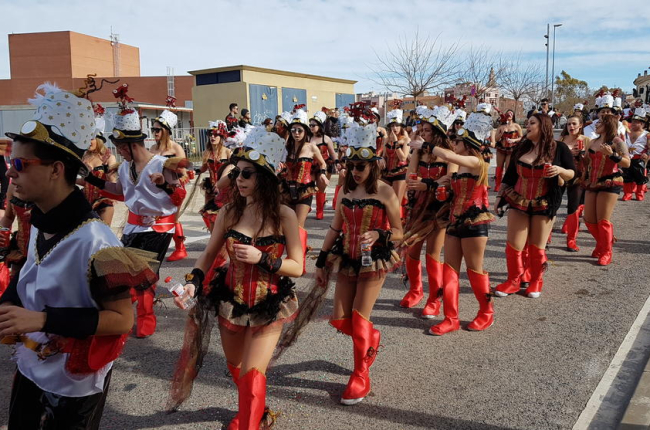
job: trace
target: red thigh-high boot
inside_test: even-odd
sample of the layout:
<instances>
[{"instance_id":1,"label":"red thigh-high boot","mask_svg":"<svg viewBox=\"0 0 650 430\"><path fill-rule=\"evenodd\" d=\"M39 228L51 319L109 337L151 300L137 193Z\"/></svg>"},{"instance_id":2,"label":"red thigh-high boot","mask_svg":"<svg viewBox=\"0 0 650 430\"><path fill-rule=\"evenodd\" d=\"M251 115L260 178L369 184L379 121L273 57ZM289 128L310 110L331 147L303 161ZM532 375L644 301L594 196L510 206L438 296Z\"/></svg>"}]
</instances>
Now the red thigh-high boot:
<instances>
[{"instance_id":1,"label":"red thigh-high boot","mask_svg":"<svg viewBox=\"0 0 650 430\"><path fill-rule=\"evenodd\" d=\"M637 201L643 201L645 192L643 186L644 188L645 184L641 185L635 184L636 185L635 190L635 197Z\"/></svg>"},{"instance_id":2,"label":"red thigh-high boot","mask_svg":"<svg viewBox=\"0 0 650 430\"><path fill-rule=\"evenodd\" d=\"M598 261L598 265L605 266L610 264L612 260L612 250L614 239L614 230L613 225L610 221L606 220L600 220L598 223L599 232L600 236L599 235L601 246L602 246Z\"/></svg>"},{"instance_id":3,"label":"red thigh-high boot","mask_svg":"<svg viewBox=\"0 0 650 430\"><path fill-rule=\"evenodd\" d=\"M260 426L265 410L266 384L266 376L257 369L252 368L238 380L239 400L239 411L238 413L240 430L259 430Z\"/></svg>"},{"instance_id":4,"label":"red thigh-high boot","mask_svg":"<svg viewBox=\"0 0 650 430\"><path fill-rule=\"evenodd\" d=\"M479 304L479 310L474 320L468 325L467 329L474 331L481 331L490 327L494 321L494 314L491 291L490 290L489 274L486 272L480 273L470 269L467 271L471 287Z\"/></svg>"},{"instance_id":5,"label":"red thigh-high boot","mask_svg":"<svg viewBox=\"0 0 650 430\"><path fill-rule=\"evenodd\" d=\"M424 297L422 281L422 276L421 263L419 259L414 259L407 254L405 263L409 284L409 290L403 298L400 304L401 307L410 308L416 306L422 299Z\"/></svg>"},{"instance_id":6,"label":"red thigh-high boot","mask_svg":"<svg viewBox=\"0 0 650 430\"><path fill-rule=\"evenodd\" d=\"M505 283L500 284L496 287L495 294L500 297L504 297L510 294L514 294L520 291L521 283L521 278L524 273L523 251L516 250L510 243L506 243L506 261L508 274L508 278Z\"/></svg>"},{"instance_id":7,"label":"red thigh-high boot","mask_svg":"<svg viewBox=\"0 0 650 430\"><path fill-rule=\"evenodd\" d=\"M571 215L567 215L561 229L561 233L566 234L567 234L567 224L569 221L569 216Z\"/></svg>"},{"instance_id":8,"label":"red thigh-high boot","mask_svg":"<svg viewBox=\"0 0 650 430\"><path fill-rule=\"evenodd\" d=\"M339 319L333 319L329 321L330 325L340 332L348 336L352 336L352 318L341 318Z\"/></svg>"},{"instance_id":9,"label":"red thigh-high boot","mask_svg":"<svg viewBox=\"0 0 650 430\"><path fill-rule=\"evenodd\" d=\"M580 217L579 210L577 210L571 214L567 216L565 224L567 236L566 239L567 246L567 250L573 252L578 252L579 248L576 243L577 236L579 231Z\"/></svg>"},{"instance_id":10,"label":"red thigh-high boot","mask_svg":"<svg viewBox=\"0 0 650 430\"><path fill-rule=\"evenodd\" d=\"M317 192L316 195L316 219L321 221L324 217L324 209L326 198L326 193L324 192Z\"/></svg>"},{"instance_id":11,"label":"red thigh-high boot","mask_svg":"<svg viewBox=\"0 0 650 430\"><path fill-rule=\"evenodd\" d=\"M370 391L369 369L376 357L379 337L379 331L374 328L372 323L361 315L358 311L353 310L352 319L352 331L354 362L354 370L348 382L346 389L341 397L340 402L345 405L353 405L362 401Z\"/></svg>"},{"instance_id":12,"label":"red thigh-high boot","mask_svg":"<svg viewBox=\"0 0 650 430\"><path fill-rule=\"evenodd\" d=\"M530 246L527 241L525 247L522 253L522 258L524 271L520 279L521 280L520 284L520 288L528 288L530 281L531 277L530 270Z\"/></svg>"},{"instance_id":13,"label":"red thigh-high boot","mask_svg":"<svg viewBox=\"0 0 650 430\"><path fill-rule=\"evenodd\" d=\"M499 191L502 179L504 168L502 167L496 167L495 176L495 186L494 191L497 192Z\"/></svg>"},{"instance_id":14,"label":"red thigh-high boot","mask_svg":"<svg viewBox=\"0 0 650 430\"><path fill-rule=\"evenodd\" d=\"M589 223L585 221L585 225L590 233L594 238L596 242L596 245L591 255L591 257L595 258L599 258L601 251L601 245L599 229L598 224L594 223Z\"/></svg>"},{"instance_id":15,"label":"red thigh-high boot","mask_svg":"<svg viewBox=\"0 0 650 430\"><path fill-rule=\"evenodd\" d=\"M620 199L623 201L628 201L632 199L632 196L634 192L636 184L633 182L624 182L623 188L624 192L623 197Z\"/></svg>"},{"instance_id":16,"label":"red thigh-high boot","mask_svg":"<svg viewBox=\"0 0 650 430\"><path fill-rule=\"evenodd\" d=\"M136 337L140 338L144 338L154 334L156 327L156 318L153 305L155 294L155 285L143 291L138 291L134 289L131 289L131 294L132 302L137 302L136 308L137 314L137 322Z\"/></svg>"},{"instance_id":17,"label":"red thigh-high boot","mask_svg":"<svg viewBox=\"0 0 650 430\"><path fill-rule=\"evenodd\" d=\"M307 273L306 272L306 258L308 242L308 236L307 232L304 228L300 227L299 228L299 235L304 256L303 263L303 274Z\"/></svg>"},{"instance_id":18,"label":"red thigh-high boot","mask_svg":"<svg viewBox=\"0 0 650 430\"><path fill-rule=\"evenodd\" d=\"M227 366L232 377L232 379L237 387L240 374L240 368L233 365L227 362ZM239 414L237 414L229 424L228 430L239 430Z\"/></svg>"},{"instance_id":19,"label":"red thigh-high boot","mask_svg":"<svg viewBox=\"0 0 650 430\"><path fill-rule=\"evenodd\" d=\"M333 199L332 204L332 209L336 210L336 203L338 198L339 192L342 186L340 185L336 185Z\"/></svg>"},{"instance_id":20,"label":"red thigh-high boot","mask_svg":"<svg viewBox=\"0 0 650 430\"><path fill-rule=\"evenodd\" d=\"M426 267L429 285L429 296L422 312L422 318L429 319L433 318L435 316L439 315L440 311L443 280L443 265L433 257L427 254L426 257Z\"/></svg>"},{"instance_id":21,"label":"red thigh-high boot","mask_svg":"<svg viewBox=\"0 0 650 430\"><path fill-rule=\"evenodd\" d=\"M175 250L167 259L169 262L176 261L184 259L187 257L187 252L184 244L185 238L182 225L180 222L175 223L175 228L173 238L175 245Z\"/></svg>"},{"instance_id":22,"label":"red thigh-high boot","mask_svg":"<svg viewBox=\"0 0 650 430\"><path fill-rule=\"evenodd\" d=\"M440 336L452 331L458 330L460 326L458 315L459 289L459 274L449 264L443 264L443 307L445 318L441 323L433 326L429 329L429 334Z\"/></svg>"},{"instance_id":23,"label":"red thigh-high boot","mask_svg":"<svg viewBox=\"0 0 650 430\"><path fill-rule=\"evenodd\" d=\"M541 249L531 244L529 247L530 271L530 284L526 291L526 295L530 298L537 298L541 295L541 291L543 286L543 273L546 267L547 258L545 249Z\"/></svg>"}]
</instances>

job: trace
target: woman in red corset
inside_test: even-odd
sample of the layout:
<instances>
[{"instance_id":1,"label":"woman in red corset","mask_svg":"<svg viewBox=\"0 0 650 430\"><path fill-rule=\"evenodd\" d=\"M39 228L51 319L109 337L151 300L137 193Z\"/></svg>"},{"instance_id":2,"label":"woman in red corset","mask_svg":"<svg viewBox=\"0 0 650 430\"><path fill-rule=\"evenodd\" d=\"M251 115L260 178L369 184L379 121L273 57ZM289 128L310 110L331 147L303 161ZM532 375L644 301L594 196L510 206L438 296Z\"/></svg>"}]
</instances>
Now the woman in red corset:
<instances>
[{"instance_id":1,"label":"woman in red corset","mask_svg":"<svg viewBox=\"0 0 650 430\"><path fill-rule=\"evenodd\" d=\"M543 284L542 274L546 267L546 259L545 247L558 209L561 203L564 184L574 177L575 171L573 156L566 144L554 140L552 121L548 115L537 113L529 117L526 137L514 152L503 180L496 206L498 215L503 215L503 206L509 205L507 234L506 257L508 276L507 281L497 286L495 294L501 297L518 292L523 282L524 268L523 250L528 247L528 266L530 273L529 285L525 294L531 298L539 298Z\"/></svg>"},{"instance_id":2,"label":"woman in red corset","mask_svg":"<svg viewBox=\"0 0 650 430\"><path fill-rule=\"evenodd\" d=\"M340 401L345 405L353 405L363 400L370 391L369 369L375 359L380 340L380 334L370 321L371 312L382 288L387 273L398 265L398 255L393 249L392 241L401 239L400 205L391 187L379 181L380 172L375 151L376 139L376 125L354 125L346 131L349 145L346 156L347 173L332 223L329 228L316 264L316 277L318 285L326 285L331 271L337 273L333 313L330 324L342 333L352 337L353 343L354 370ZM358 120L371 119L372 115L368 109L354 113Z\"/></svg>"},{"instance_id":3,"label":"woman in red corset","mask_svg":"<svg viewBox=\"0 0 650 430\"><path fill-rule=\"evenodd\" d=\"M203 187L205 194L205 204L200 213L209 231L212 231L213 226L219 210L226 202L228 192L226 188L220 191L218 182L222 178L227 178L228 173L234 168L229 162L232 153L230 149L226 148L224 144L225 140L228 136L228 130L225 122L218 120L214 122L210 122L210 130L208 131L209 143L208 147L204 152L202 165L200 169L201 173L208 171L210 176L204 180Z\"/></svg>"},{"instance_id":4,"label":"woman in red corset","mask_svg":"<svg viewBox=\"0 0 650 430\"><path fill-rule=\"evenodd\" d=\"M482 149L492 130L492 118L482 113L471 113L462 129L457 130L453 143L453 151L437 146L432 149L433 155L449 163L453 163L460 167L451 176L451 189L453 194L445 240L444 264L441 275L445 319L430 328L429 333L435 335L442 335L460 329L458 314L459 290L459 274L462 261L464 258L471 287L479 304L479 310L474 320L468 324L468 329L474 331L484 330L491 326L494 320L490 286L488 273L483 270L484 254L488 238L488 224L494 220L494 216L490 213L487 188L489 160L484 159Z\"/></svg>"},{"instance_id":5,"label":"woman in red corset","mask_svg":"<svg viewBox=\"0 0 650 430\"><path fill-rule=\"evenodd\" d=\"M626 143L617 136L618 122L614 115L604 115L597 124L595 131L599 136L587 146L587 158L583 186L586 190L585 201L584 219L589 231L596 240L596 247L592 253L592 257L598 258L598 264L603 266L612 263L612 247L614 240L613 225L610 220L620 192L623 185L622 168L630 167L630 160Z\"/></svg>"},{"instance_id":6,"label":"woman in red corset","mask_svg":"<svg viewBox=\"0 0 650 430\"><path fill-rule=\"evenodd\" d=\"M407 179L407 188L411 197L409 201L409 215L406 222L404 239L402 246L407 248L405 263L410 288L400 303L401 307L410 308L416 306L424 296L422 277L422 265L420 259L421 250L426 240L426 258L425 262L429 285L429 297L421 314L423 318L430 319L439 314L442 282L442 265L440 257L445 238L445 229L448 219L447 215L438 215L449 207L444 200L437 200L435 190L440 183L448 186L450 174L458 170L458 166L436 157L433 153L433 148L440 147L451 151L451 145L447 136L447 128L452 125L457 116L444 107L433 110L428 109L421 112L419 124L414 139L411 144L415 149L411 155L408 174L417 175L417 179Z\"/></svg>"},{"instance_id":7,"label":"woman in red corset","mask_svg":"<svg viewBox=\"0 0 650 430\"><path fill-rule=\"evenodd\" d=\"M576 173L573 179L567 183L567 217L563 226L562 231L567 234L566 242L568 251L573 252L580 251L576 243L580 222L580 217L584 208L583 204L584 198L584 190L580 184L580 180L582 173L586 147L591 140L582 134L583 124L583 120L582 115L574 115L568 117L567 122L560 138L561 141L567 144L574 157L574 162L576 169Z\"/></svg>"},{"instance_id":8,"label":"woman in red corset","mask_svg":"<svg viewBox=\"0 0 650 430\"><path fill-rule=\"evenodd\" d=\"M336 172L336 167L339 162L337 153L336 153L332 139L324 133L323 125L327 117L324 112L318 110L309 121L309 127L312 133L311 142L317 146L327 166L326 176L329 181L333 173ZM319 220L323 219L323 214L326 198L325 187L319 187L316 193L316 219Z\"/></svg>"},{"instance_id":9,"label":"woman in red corset","mask_svg":"<svg viewBox=\"0 0 650 430\"><path fill-rule=\"evenodd\" d=\"M284 168L281 174L281 188L284 202L296 212L299 225L301 241L305 255L307 250L307 233L304 226L317 186L325 188L329 183L326 176L326 165L317 146L310 141L312 134L308 126L307 113L298 107L290 120L290 135L286 143L287 155ZM312 174L312 167L318 166L315 183Z\"/></svg>"},{"instance_id":10,"label":"woman in red corset","mask_svg":"<svg viewBox=\"0 0 650 430\"><path fill-rule=\"evenodd\" d=\"M498 128L495 135L497 154L497 160L495 178L495 192L499 191L504 170L509 165L510 157L513 152L521 140L523 135L521 127L516 123L515 118L514 111L508 109L501 119L502 123Z\"/></svg>"},{"instance_id":11,"label":"woman in red corset","mask_svg":"<svg viewBox=\"0 0 650 430\"><path fill-rule=\"evenodd\" d=\"M116 167L116 157L105 147L106 139L100 132L91 141L89 149L84 153L83 160L89 171L93 176L113 182L116 180L115 171L110 169ZM78 184L83 185L84 194L94 210L106 224L111 225L114 212L113 200L100 194L100 189L80 179Z\"/></svg>"},{"instance_id":12,"label":"woman in red corset","mask_svg":"<svg viewBox=\"0 0 650 430\"><path fill-rule=\"evenodd\" d=\"M298 305L293 282L288 278L301 276L303 263L296 215L290 208L282 205L276 172L284 154L284 140L262 129L255 129L232 157L236 167L233 173L238 192L232 203L225 206L217 219L208 245L197 261L191 274L186 275L186 289L199 299L190 316L197 319L198 330L189 330L193 337L189 339L186 331L185 346L176 370L172 391L172 406L177 407L187 398L195 373L186 376L196 363L200 364L207 348L189 346L201 345L200 336L206 331L204 319L213 311L217 313L223 348L229 370L238 388L239 398L239 412L230 424L229 429L259 429L261 424L265 425L266 371L284 324L295 317ZM231 262L227 270L217 271L215 275L208 274L212 279L209 290L202 288L205 272L222 246L226 246ZM176 298L176 305L184 307L183 298Z\"/></svg>"},{"instance_id":13,"label":"woman in red corset","mask_svg":"<svg viewBox=\"0 0 650 430\"><path fill-rule=\"evenodd\" d=\"M387 113L387 135L382 138L383 142L383 147L382 154L385 167L381 178L392 187L401 205L406 191L406 174L409 164L408 157L409 153L408 144L410 140L403 123L403 111L400 109L393 109Z\"/></svg>"}]
</instances>

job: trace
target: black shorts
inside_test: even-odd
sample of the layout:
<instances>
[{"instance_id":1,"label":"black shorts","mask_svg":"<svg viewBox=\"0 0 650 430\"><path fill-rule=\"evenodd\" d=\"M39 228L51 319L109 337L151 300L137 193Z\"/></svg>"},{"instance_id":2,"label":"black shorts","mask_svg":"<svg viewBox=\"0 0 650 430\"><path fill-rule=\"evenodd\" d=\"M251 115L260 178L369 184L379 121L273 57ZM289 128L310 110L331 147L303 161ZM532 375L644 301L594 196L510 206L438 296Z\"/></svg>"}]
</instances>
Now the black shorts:
<instances>
[{"instance_id":1,"label":"black shorts","mask_svg":"<svg viewBox=\"0 0 650 430\"><path fill-rule=\"evenodd\" d=\"M391 185L396 181L405 181L406 179L406 173L405 173L394 176L382 176L381 180L382 179L389 183Z\"/></svg>"},{"instance_id":2,"label":"black shorts","mask_svg":"<svg viewBox=\"0 0 650 430\"><path fill-rule=\"evenodd\" d=\"M122 236L121 240L124 246L143 250L155 253L156 255L156 260L162 263L164 259L173 235L170 233L161 233L150 231L152 232L146 232L126 234ZM159 267L154 270L158 273Z\"/></svg>"},{"instance_id":3,"label":"black shorts","mask_svg":"<svg viewBox=\"0 0 650 430\"><path fill-rule=\"evenodd\" d=\"M597 193L600 192L604 192L616 194L620 194L622 192L623 188L622 186L612 186L614 187L605 188L605 187L597 189L598 190L585 190L588 191Z\"/></svg>"},{"instance_id":4,"label":"black shorts","mask_svg":"<svg viewBox=\"0 0 650 430\"><path fill-rule=\"evenodd\" d=\"M469 226L463 225L458 226L450 225L447 227L446 234L455 237L462 239L466 238L483 237L488 237L489 228L489 224L485 223L486 224L470 225Z\"/></svg>"}]
</instances>

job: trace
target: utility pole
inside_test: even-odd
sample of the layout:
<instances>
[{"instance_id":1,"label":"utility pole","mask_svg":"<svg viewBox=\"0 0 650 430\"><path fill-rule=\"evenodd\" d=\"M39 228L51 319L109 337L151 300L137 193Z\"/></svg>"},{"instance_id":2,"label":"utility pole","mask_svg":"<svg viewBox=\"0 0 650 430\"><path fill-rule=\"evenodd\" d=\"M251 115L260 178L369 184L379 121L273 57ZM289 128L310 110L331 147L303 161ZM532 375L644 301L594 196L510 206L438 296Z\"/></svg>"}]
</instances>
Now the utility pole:
<instances>
[{"instance_id":1,"label":"utility pole","mask_svg":"<svg viewBox=\"0 0 650 430\"><path fill-rule=\"evenodd\" d=\"M554 66L555 50L556 32L556 28L562 26L562 24L554 24L553 29L554 29L553 34L553 44L552 63L551 84L551 102L554 106L555 103L554 96L554 79L555 81L554 72Z\"/></svg>"},{"instance_id":2,"label":"utility pole","mask_svg":"<svg viewBox=\"0 0 650 430\"><path fill-rule=\"evenodd\" d=\"M113 54L113 73L114 77L120 77L120 51L119 36L118 34L114 34L111 26L111 33L110 37Z\"/></svg>"},{"instance_id":3,"label":"utility pole","mask_svg":"<svg viewBox=\"0 0 650 430\"><path fill-rule=\"evenodd\" d=\"M550 28L550 24L547 23L547 31L545 36L544 36L546 40L545 47L546 45L546 65L545 84L545 92L544 97L548 97L548 83L549 61L549 44Z\"/></svg>"}]
</instances>

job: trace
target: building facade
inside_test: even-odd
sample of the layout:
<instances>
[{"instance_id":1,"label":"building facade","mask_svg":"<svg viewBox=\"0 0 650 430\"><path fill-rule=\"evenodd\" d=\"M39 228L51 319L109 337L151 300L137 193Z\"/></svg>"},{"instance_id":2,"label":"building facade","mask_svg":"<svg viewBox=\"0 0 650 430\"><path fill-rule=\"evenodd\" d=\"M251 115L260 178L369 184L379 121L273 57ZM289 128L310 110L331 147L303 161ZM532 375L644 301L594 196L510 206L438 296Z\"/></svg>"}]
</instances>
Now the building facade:
<instances>
[{"instance_id":1,"label":"building facade","mask_svg":"<svg viewBox=\"0 0 650 430\"><path fill-rule=\"evenodd\" d=\"M272 119L283 111L291 111L295 105L304 105L310 116L324 107L331 108L345 106L355 101L354 88L356 81L333 78L255 67L243 65L192 71L188 72L194 76L194 85L192 92L195 123L201 127L207 126L209 121L224 119L229 112L229 105L236 102L241 110L245 108L250 110L253 124L261 124L267 117Z\"/></svg>"},{"instance_id":2,"label":"building facade","mask_svg":"<svg viewBox=\"0 0 650 430\"><path fill-rule=\"evenodd\" d=\"M644 103L650 103L650 77L648 74L648 70L644 70L643 74L639 73L637 78L633 82L635 87L634 92L634 96L643 100Z\"/></svg>"}]
</instances>

